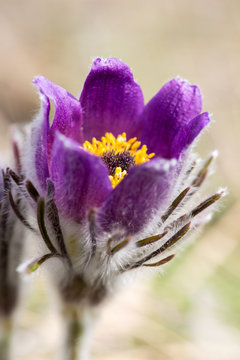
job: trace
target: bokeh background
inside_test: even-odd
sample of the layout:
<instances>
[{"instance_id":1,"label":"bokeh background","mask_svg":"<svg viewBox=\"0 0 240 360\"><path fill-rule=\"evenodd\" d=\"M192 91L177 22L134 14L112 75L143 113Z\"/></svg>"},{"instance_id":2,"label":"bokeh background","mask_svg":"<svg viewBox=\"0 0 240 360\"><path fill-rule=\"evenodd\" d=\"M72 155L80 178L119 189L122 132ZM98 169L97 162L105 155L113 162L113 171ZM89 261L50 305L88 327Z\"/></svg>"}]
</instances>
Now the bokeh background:
<instances>
[{"instance_id":1,"label":"bokeh background","mask_svg":"<svg viewBox=\"0 0 240 360\"><path fill-rule=\"evenodd\" d=\"M240 246L239 214L240 132L240 2L236 0L77 0L0 0L0 127L1 157L5 156L8 143L7 133L11 124L29 122L38 109L38 97L30 82L35 74L42 74L77 96L80 91L94 57L116 56L131 66L136 79L141 85L147 102L168 79L179 75L200 86L204 95L204 109L212 113L212 125L198 143L197 149L203 158L212 150L219 149L220 155L217 162L216 174L212 176L208 189L213 190L221 185L229 188L229 194L212 222L197 240L168 267L165 275L154 275L136 282L107 303L96 327L93 344L93 360L128 359L172 360L179 358L186 360L236 360L240 358ZM41 274L28 281L22 297L22 306L17 315L18 319L14 350L18 360L51 360L58 347L61 329L54 298L48 295L46 279Z\"/></svg>"}]
</instances>

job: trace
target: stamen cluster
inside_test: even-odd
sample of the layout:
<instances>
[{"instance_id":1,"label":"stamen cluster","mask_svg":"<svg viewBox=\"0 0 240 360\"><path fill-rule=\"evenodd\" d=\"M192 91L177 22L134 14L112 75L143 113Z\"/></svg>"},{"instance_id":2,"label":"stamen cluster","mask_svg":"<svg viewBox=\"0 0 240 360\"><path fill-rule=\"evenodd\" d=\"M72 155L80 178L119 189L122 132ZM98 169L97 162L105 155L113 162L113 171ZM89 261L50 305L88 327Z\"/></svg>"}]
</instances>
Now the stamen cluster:
<instances>
[{"instance_id":1,"label":"stamen cluster","mask_svg":"<svg viewBox=\"0 0 240 360\"><path fill-rule=\"evenodd\" d=\"M148 161L154 157L155 153L147 154L147 145L141 145L141 141L137 141L136 137L127 140L126 133L124 132L116 137L111 133L106 133L105 136L101 137L101 141L93 137L92 142L85 141L83 145L84 149L102 158L103 162L108 166L109 172L109 177L114 188L123 179L132 165L139 165L144 163Z\"/></svg>"}]
</instances>

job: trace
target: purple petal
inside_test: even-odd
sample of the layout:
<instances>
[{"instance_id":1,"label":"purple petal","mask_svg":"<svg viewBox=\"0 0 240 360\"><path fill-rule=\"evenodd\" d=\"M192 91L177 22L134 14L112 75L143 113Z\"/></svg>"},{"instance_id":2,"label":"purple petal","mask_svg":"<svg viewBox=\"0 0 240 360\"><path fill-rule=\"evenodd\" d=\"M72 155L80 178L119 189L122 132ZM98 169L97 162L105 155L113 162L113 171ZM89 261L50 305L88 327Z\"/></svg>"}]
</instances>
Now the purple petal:
<instances>
[{"instance_id":1,"label":"purple petal","mask_svg":"<svg viewBox=\"0 0 240 360\"><path fill-rule=\"evenodd\" d=\"M49 100L40 90L41 108L40 112L36 118L33 124L31 134L31 149L33 149L33 153L28 152L33 158L32 165L32 169L28 169L33 171L33 174L26 174L31 178L33 177L34 183L36 180L41 190L46 191L46 180L49 176L48 164L47 157L47 140L49 132L49 117L50 105ZM38 187L36 183L35 186Z\"/></svg>"},{"instance_id":2,"label":"purple petal","mask_svg":"<svg viewBox=\"0 0 240 360\"><path fill-rule=\"evenodd\" d=\"M79 142L83 142L82 129L82 113L81 106L78 100L76 99L69 93L63 88L53 83L44 77L43 76L39 76L34 79L33 83L38 86L40 90L48 99L52 100L55 106L55 115L48 138L48 156L51 151L52 145L54 138L54 134L56 130L68 137Z\"/></svg>"},{"instance_id":3,"label":"purple petal","mask_svg":"<svg viewBox=\"0 0 240 360\"><path fill-rule=\"evenodd\" d=\"M138 120L139 114L143 111L144 102L143 95L140 86L134 81L132 73L127 65L115 58L111 58L104 60L99 58L94 61L90 72L85 82L83 90L80 99L83 110L83 128L85 140L91 141L93 137L99 139L107 132L111 132L116 136L123 132L127 132L127 138L139 135L140 130Z\"/></svg>"},{"instance_id":4,"label":"purple petal","mask_svg":"<svg viewBox=\"0 0 240 360\"><path fill-rule=\"evenodd\" d=\"M164 158L178 158L182 150L179 145L175 152L172 146L173 141L178 135L179 131L182 131L183 128L188 129L187 125L191 122L191 120L200 114L202 102L200 89L196 85L191 85L186 81L177 78L170 81L162 87L162 88L145 107L142 115L143 129L142 143L147 144L149 152L153 152ZM190 136L187 137L193 141L194 137Z\"/></svg>"},{"instance_id":5,"label":"purple petal","mask_svg":"<svg viewBox=\"0 0 240 360\"><path fill-rule=\"evenodd\" d=\"M68 217L76 221L80 221L87 215L87 211L100 206L112 190L112 186L108 176L108 170L100 158L85 151L74 141L69 139L57 132L53 145L51 167L51 177L55 187L55 200L60 210Z\"/></svg>"},{"instance_id":6,"label":"purple petal","mask_svg":"<svg viewBox=\"0 0 240 360\"><path fill-rule=\"evenodd\" d=\"M178 132L171 145L171 157L175 157L178 158L183 149L184 149L193 142L193 141L199 134L203 128L205 128L210 121L209 114L205 112L192 119L189 123L184 125Z\"/></svg>"},{"instance_id":7,"label":"purple petal","mask_svg":"<svg viewBox=\"0 0 240 360\"><path fill-rule=\"evenodd\" d=\"M152 219L156 212L162 209L164 211L167 205L171 188L175 183L174 176L175 166L171 165L173 161L169 161L161 159L156 159L142 165L133 167L124 179L113 191L99 210L98 220L103 230L108 231L122 227L126 230L128 234L133 234L139 231Z\"/></svg>"}]
</instances>

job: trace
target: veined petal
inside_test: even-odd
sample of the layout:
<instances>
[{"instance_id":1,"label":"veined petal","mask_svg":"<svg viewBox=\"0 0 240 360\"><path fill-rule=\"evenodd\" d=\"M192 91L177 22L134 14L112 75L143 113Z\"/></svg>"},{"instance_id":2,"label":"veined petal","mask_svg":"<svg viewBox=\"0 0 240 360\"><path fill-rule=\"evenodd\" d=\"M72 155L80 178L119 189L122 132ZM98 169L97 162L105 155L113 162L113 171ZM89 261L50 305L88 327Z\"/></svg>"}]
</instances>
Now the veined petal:
<instances>
[{"instance_id":1,"label":"veined petal","mask_svg":"<svg viewBox=\"0 0 240 360\"><path fill-rule=\"evenodd\" d=\"M134 80L129 67L118 59L112 58L105 60L98 58L93 63L91 70L85 82L80 100L83 110L83 123L84 139L91 141L93 137L99 139L107 132L111 132L115 137L125 131L128 138L138 136L140 130L138 120L139 114L143 111L144 102L143 95L140 86Z\"/></svg>"},{"instance_id":2,"label":"veined petal","mask_svg":"<svg viewBox=\"0 0 240 360\"><path fill-rule=\"evenodd\" d=\"M174 174L175 166L172 161L160 159L156 159L142 165L136 166L130 170L128 175L124 179L114 190L109 196L100 209L98 215L99 222L104 231L110 231L118 227L126 229L128 234L133 234L141 230L161 208L165 210L169 197L170 191L175 182Z\"/></svg>"},{"instance_id":3,"label":"veined petal","mask_svg":"<svg viewBox=\"0 0 240 360\"><path fill-rule=\"evenodd\" d=\"M52 100L55 106L55 116L48 137L48 156L51 151L52 145L54 138L54 133L57 131L72 139L77 141L82 142L83 139L82 134L82 112L80 102L69 93L63 88L53 83L43 76L39 76L35 78L33 82L48 99Z\"/></svg>"},{"instance_id":4,"label":"veined petal","mask_svg":"<svg viewBox=\"0 0 240 360\"><path fill-rule=\"evenodd\" d=\"M184 127L187 131L187 126L191 121L194 118L199 115L201 111L202 101L200 90L197 86L191 84L179 78L175 78L167 83L162 88L150 101L145 107L142 115L143 127L143 131L142 142L147 144L148 150L164 158L178 158L181 152L185 146L190 144L190 142L184 144L183 148L178 147L176 154L171 145L178 134ZM193 141L194 137L189 135L189 140Z\"/></svg>"},{"instance_id":5,"label":"veined petal","mask_svg":"<svg viewBox=\"0 0 240 360\"><path fill-rule=\"evenodd\" d=\"M51 178L55 187L55 201L61 211L68 217L76 221L81 221L86 215L88 211L101 205L112 190L112 186L108 176L108 170L99 157L91 154L81 148L77 142L67 138L59 133L57 132L53 145L51 164Z\"/></svg>"}]
</instances>

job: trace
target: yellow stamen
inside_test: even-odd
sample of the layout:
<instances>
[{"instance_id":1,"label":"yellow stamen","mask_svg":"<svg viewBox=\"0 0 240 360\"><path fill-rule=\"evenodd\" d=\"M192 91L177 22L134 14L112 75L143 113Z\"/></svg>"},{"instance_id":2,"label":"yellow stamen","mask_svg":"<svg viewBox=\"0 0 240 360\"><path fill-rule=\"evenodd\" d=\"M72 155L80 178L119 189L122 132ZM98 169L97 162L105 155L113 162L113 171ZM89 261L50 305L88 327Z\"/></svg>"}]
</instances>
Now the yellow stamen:
<instances>
[{"instance_id":1,"label":"yellow stamen","mask_svg":"<svg viewBox=\"0 0 240 360\"><path fill-rule=\"evenodd\" d=\"M127 173L127 172L125 169L123 172L121 167L117 167L115 171L114 176L112 176L110 175L109 177L112 183L113 187L114 189L124 177Z\"/></svg>"},{"instance_id":2,"label":"yellow stamen","mask_svg":"<svg viewBox=\"0 0 240 360\"><path fill-rule=\"evenodd\" d=\"M83 147L86 150L100 157L102 157L104 153L113 152L116 154L126 151L128 151L133 158L136 165L139 165L148 161L156 154L152 153L147 155L147 146L145 145L141 147L141 142L137 141L137 137L127 140L125 132L116 137L111 133L105 133L105 136L101 138L101 141L96 139L97 138L92 138L92 142L86 141L84 142ZM121 167L117 167L113 176L110 175L109 177L112 183L113 187L117 186L127 173L127 171L122 169Z\"/></svg>"}]
</instances>

